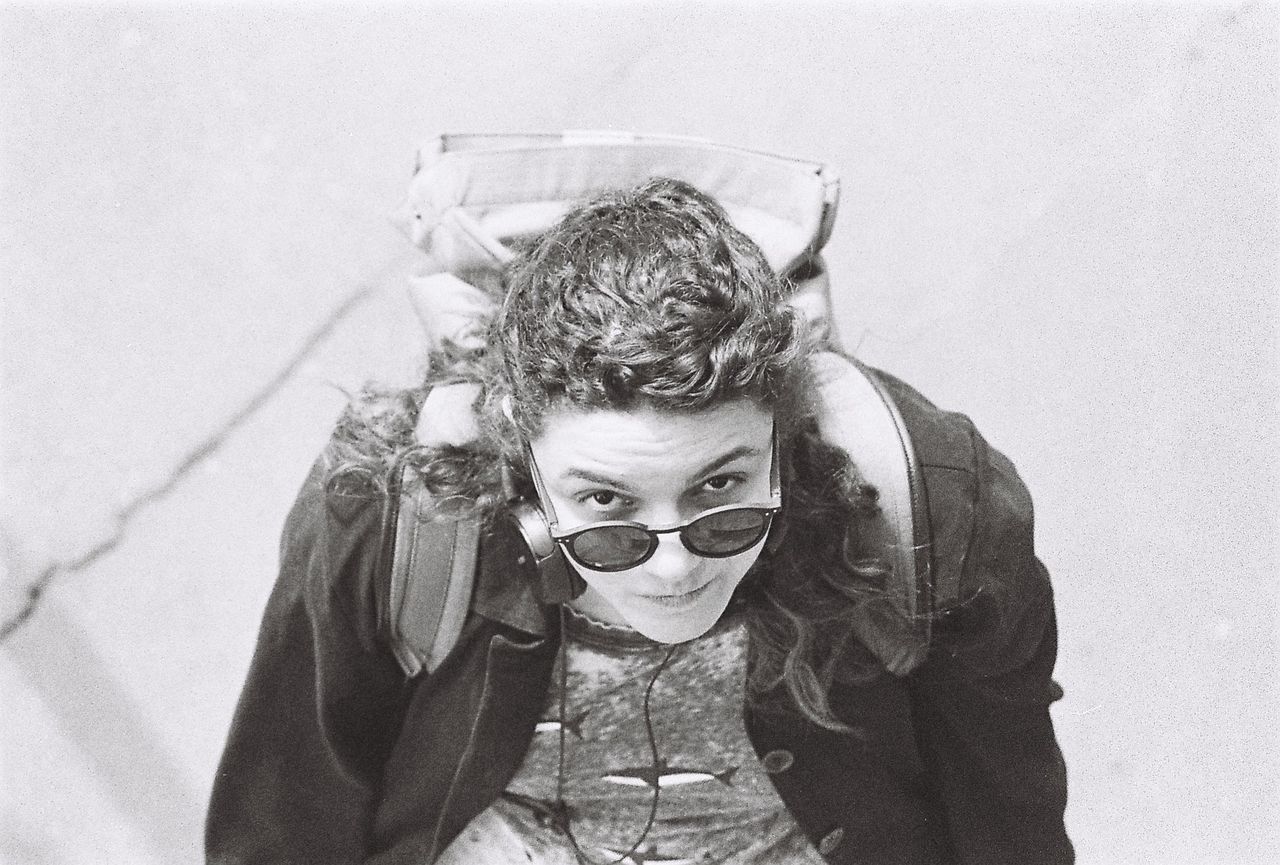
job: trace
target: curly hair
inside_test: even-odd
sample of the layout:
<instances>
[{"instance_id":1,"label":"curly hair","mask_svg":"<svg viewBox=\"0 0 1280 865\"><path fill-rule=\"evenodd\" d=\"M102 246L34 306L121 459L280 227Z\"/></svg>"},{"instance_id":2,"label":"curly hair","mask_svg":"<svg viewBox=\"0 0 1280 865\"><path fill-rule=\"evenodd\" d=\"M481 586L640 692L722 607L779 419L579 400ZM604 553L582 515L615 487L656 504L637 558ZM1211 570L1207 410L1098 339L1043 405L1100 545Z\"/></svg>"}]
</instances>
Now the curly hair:
<instances>
[{"instance_id":1,"label":"curly hair","mask_svg":"<svg viewBox=\"0 0 1280 865\"><path fill-rule=\"evenodd\" d=\"M507 400L515 421L524 435L536 435L538 420L552 404L566 403L583 408L624 408L641 401L666 410L697 410L733 397L746 397L770 407L786 394L804 348L794 312L784 304L778 281L757 246L731 224L717 204L683 182L657 180L603 197L571 213L512 269L507 297L495 324L504 389L495 395Z\"/></svg>"},{"instance_id":2,"label":"curly hair","mask_svg":"<svg viewBox=\"0 0 1280 865\"><path fill-rule=\"evenodd\" d=\"M581 409L644 406L671 412L694 412L731 400L746 398L772 412L781 448L785 507L780 519L781 541L754 564L738 590L755 649L747 687L752 701L782 685L802 714L827 728L849 730L833 712L826 696L834 680L873 678L883 669L854 636L855 610L884 619L895 614L883 590L886 568L862 549L857 525L875 509L875 491L862 482L847 455L818 436L808 359L813 348L797 314L785 303L787 289L752 241L733 226L720 205L685 182L656 178L632 189L611 192L570 211L561 221L520 251L493 292L503 296L483 347L466 350L451 345L433 352L421 387L394 393L365 392L345 413L334 441L332 478L356 473L385 490L384 479L405 464L415 469L434 496L464 502L490 520L504 508L498 467L507 464L527 487L522 442L536 437L548 412L565 406ZM422 446L413 440L418 411L432 386L458 380L479 384L480 438L467 446Z\"/></svg>"}]
</instances>

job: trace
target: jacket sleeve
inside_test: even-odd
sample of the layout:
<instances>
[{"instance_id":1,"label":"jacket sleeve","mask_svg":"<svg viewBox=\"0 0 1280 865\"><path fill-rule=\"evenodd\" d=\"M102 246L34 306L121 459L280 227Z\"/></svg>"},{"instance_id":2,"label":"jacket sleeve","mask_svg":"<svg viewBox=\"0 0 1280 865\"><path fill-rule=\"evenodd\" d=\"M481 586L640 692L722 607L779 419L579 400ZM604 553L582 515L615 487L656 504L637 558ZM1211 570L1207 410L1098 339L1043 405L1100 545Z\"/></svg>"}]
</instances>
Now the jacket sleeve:
<instances>
[{"instance_id":1,"label":"jacket sleeve","mask_svg":"<svg viewBox=\"0 0 1280 865\"><path fill-rule=\"evenodd\" d=\"M957 861L970 865L1071 863L1075 857L1062 822L1066 798L1066 770L1053 730L1048 707L1063 694L1052 678L1058 640L1049 574L1034 553L1032 505L1026 489L1009 460L988 446L965 418L962 427L972 444L973 462L968 471L926 467L932 514L942 509L934 535L952 536L949 554L958 559L944 564L958 573L959 595L951 609L941 610L928 660L909 678L919 746L931 794L939 800ZM968 532L954 531L963 523Z\"/></svg>"},{"instance_id":2,"label":"jacket sleeve","mask_svg":"<svg viewBox=\"0 0 1280 865\"><path fill-rule=\"evenodd\" d=\"M282 538L280 573L264 615L257 646L215 780L206 823L206 856L210 865L251 865L255 863L355 863L365 858L379 774L403 712L404 680L390 653L378 647L373 575L377 569L382 536L382 496L349 489L326 489L319 463L313 469L287 519Z\"/></svg>"}]
</instances>

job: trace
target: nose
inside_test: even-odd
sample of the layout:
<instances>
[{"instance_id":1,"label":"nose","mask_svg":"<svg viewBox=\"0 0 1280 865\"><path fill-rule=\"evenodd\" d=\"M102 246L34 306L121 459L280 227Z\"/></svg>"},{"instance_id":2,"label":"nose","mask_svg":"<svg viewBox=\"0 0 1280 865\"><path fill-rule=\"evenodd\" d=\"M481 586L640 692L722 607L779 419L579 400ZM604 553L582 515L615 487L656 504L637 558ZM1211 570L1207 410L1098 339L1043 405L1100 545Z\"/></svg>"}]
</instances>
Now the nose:
<instances>
[{"instance_id":1,"label":"nose","mask_svg":"<svg viewBox=\"0 0 1280 865\"><path fill-rule=\"evenodd\" d=\"M666 584L682 584L701 559L686 548L680 539L679 534L673 533L658 535L658 546L649 560L645 563L644 568L650 576Z\"/></svg>"}]
</instances>

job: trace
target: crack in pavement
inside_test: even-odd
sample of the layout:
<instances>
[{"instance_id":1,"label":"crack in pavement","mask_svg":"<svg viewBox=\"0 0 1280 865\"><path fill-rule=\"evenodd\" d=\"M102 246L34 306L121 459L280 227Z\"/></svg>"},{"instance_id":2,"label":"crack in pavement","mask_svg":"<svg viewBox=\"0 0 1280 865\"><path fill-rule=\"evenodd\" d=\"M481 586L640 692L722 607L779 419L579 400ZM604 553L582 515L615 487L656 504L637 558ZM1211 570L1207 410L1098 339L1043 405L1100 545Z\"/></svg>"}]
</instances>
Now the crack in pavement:
<instances>
[{"instance_id":1,"label":"crack in pavement","mask_svg":"<svg viewBox=\"0 0 1280 865\"><path fill-rule=\"evenodd\" d=\"M291 380L303 363L356 308L380 291L391 274L403 265L402 257L397 257L372 277L364 280L321 320L281 368L233 413L167 471L160 482L134 496L110 518L114 528L87 551L73 558L57 560L43 567L25 589L26 598L20 610L0 625L0 644L12 636L38 609L43 595L57 579L65 575L84 571L113 550L125 539L133 519L143 508L167 497L193 469L221 448L229 437ZM17 558L13 549L7 549L6 556L12 563Z\"/></svg>"}]
</instances>

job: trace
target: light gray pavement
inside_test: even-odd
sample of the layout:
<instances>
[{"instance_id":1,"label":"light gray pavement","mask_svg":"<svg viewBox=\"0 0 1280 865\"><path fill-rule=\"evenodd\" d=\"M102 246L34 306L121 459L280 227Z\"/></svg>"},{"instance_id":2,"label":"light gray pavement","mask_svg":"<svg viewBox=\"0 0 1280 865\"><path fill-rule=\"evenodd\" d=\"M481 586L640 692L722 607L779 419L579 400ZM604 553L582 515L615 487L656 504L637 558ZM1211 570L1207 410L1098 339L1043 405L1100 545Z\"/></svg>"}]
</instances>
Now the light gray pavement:
<instances>
[{"instance_id":1,"label":"light gray pavement","mask_svg":"<svg viewBox=\"0 0 1280 865\"><path fill-rule=\"evenodd\" d=\"M601 3L409 7L0 6L0 290L3 302L3 574L0 615L15 614L28 584L52 561L75 559L114 531L113 514L157 484L242 408L362 282L380 289L350 312L278 391L212 447L163 499L137 510L117 547L55 582L32 618L0 647L0 863L168 863L197 860L204 802L273 575L279 524L348 390L369 378L406 382L416 369L417 328L401 288L411 251L385 220L409 177L414 145L434 132L611 128L688 134L828 160L841 169L846 193L829 254L842 333L865 359L900 374L943 405L970 413L991 442L1014 458L1037 498L1037 546L1056 577L1063 644L1058 676L1069 694L1054 712L1071 773L1070 825L1083 863L1256 863L1280 861L1276 832L1277 313L1276 6L1056 6L622 5Z\"/></svg>"}]
</instances>

